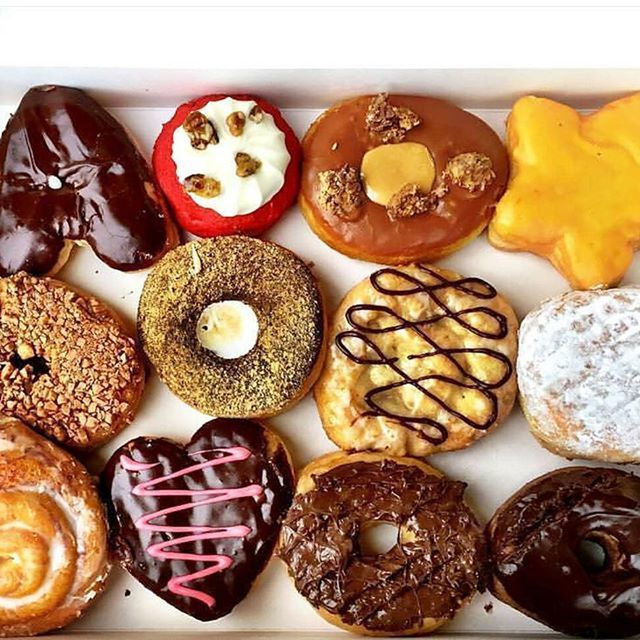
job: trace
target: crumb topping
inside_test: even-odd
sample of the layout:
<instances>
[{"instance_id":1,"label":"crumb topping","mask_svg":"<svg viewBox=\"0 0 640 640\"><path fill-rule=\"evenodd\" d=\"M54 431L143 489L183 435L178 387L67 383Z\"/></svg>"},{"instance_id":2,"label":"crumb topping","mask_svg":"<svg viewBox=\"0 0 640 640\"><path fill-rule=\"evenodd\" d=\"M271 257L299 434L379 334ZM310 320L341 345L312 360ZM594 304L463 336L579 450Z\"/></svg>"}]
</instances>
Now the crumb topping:
<instances>
[{"instance_id":1,"label":"crumb topping","mask_svg":"<svg viewBox=\"0 0 640 640\"><path fill-rule=\"evenodd\" d=\"M344 164L340 169L323 171L318 174L319 194L319 203L322 208L339 217L351 219L363 203L365 198L358 170L349 164Z\"/></svg>"},{"instance_id":2,"label":"crumb topping","mask_svg":"<svg viewBox=\"0 0 640 640\"><path fill-rule=\"evenodd\" d=\"M432 190L426 193L416 184L407 184L394 194L387 206L387 213L393 219L406 218L432 211L436 209L444 192L438 189Z\"/></svg>"},{"instance_id":3,"label":"crumb topping","mask_svg":"<svg viewBox=\"0 0 640 640\"><path fill-rule=\"evenodd\" d=\"M490 158L484 154L476 152L470 152L457 155L449 160L442 176L454 184L471 192L483 191L496 177L492 167L492 162Z\"/></svg>"},{"instance_id":4,"label":"crumb topping","mask_svg":"<svg viewBox=\"0 0 640 640\"><path fill-rule=\"evenodd\" d=\"M402 141L408 131L421 124L421 118L413 111L405 107L398 107L388 104L388 93L380 93L370 103L365 118L365 125L368 130L379 135L383 143L396 143Z\"/></svg>"}]
</instances>

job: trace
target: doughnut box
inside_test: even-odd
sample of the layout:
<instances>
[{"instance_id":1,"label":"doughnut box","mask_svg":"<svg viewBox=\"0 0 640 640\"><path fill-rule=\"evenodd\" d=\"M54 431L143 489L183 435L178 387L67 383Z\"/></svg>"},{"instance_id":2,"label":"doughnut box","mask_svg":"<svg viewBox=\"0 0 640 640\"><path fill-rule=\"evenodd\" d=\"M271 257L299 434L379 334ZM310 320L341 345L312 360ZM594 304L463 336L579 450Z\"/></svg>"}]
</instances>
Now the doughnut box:
<instances>
[{"instance_id":1,"label":"doughnut box","mask_svg":"<svg viewBox=\"0 0 640 640\"><path fill-rule=\"evenodd\" d=\"M560 632L588 635L589 629L553 619L555 631L542 623L529 598L510 590L507 570L497 587L484 571L484 529L510 539L508 510L521 504L524 485L566 467L598 468L601 472L570 474L630 500L636 486L608 469L636 472L640 449L610 421L595 432L614 447L595 443L598 453L568 460L581 447L557 442L558 433L578 433L612 413L631 423L640 413L622 387L635 373L627 348L609 346L610 332L623 325L624 337L639 350L640 323L619 311L628 301L622 288L604 331L595 331L578 307L553 324L569 331L575 313L586 328L571 341L550 335L546 364L527 360L527 372L516 367L518 324L542 303L603 275L603 285L640 285L640 257L607 269L606 251L617 255L616 228L607 227L595 255L554 251L540 234L528 247L511 223L512 194L503 200L492 223L493 208L505 188L521 188L526 197L525 171L534 172L532 155L519 157L518 182L507 178L509 158L498 141L507 138L506 117L521 96L543 96L587 114L638 89L636 71L576 70L227 70L20 68L0 69L0 123L3 129L28 89L42 85L82 88L118 121L143 154L119 165L118 154L95 141L99 163L77 148L41 189L65 190L72 180L99 180L106 191L121 171L139 171L156 239L142 238L134 248L110 244L107 260L91 224L81 231L71 216L56 226L82 246L60 246L56 277L77 293L72 305L105 304L135 339L146 370L145 391L137 391L125 418L94 447L88 434L115 418L100 412L99 402L111 387L92 378L92 354L82 354L82 333L64 339L64 350L79 350L78 385L90 378L94 391L81 387L88 417L72 424L81 447L55 432L55 415L46 436L80 459L94 477L110 523L111 575L83 597L77 620L54 635L69 640L180 638L319 640L349 636L344 631L461 639L563 637ZM395 543L429 539L430 521L417 513L410 525L385 515L387 483L398 499L429 505L432 493L452 502L438 517L469 523L466 536L437 552L462 558L447 580L461 590L453 595L439 586L407 603L384 561ZM403 144L416 182L427 181L426 191L383 193L388 186L373 154L353 173L356 132L331 124L310 143L303 136L326 109L361 95L377 101L368 114L389 163ZM366 482L376 483L376 527L363 526L359 543L394 588L370 605L358 598L379 588L379 575L355 568L346 583L331 582L331 552L344 550L341 537L320 539L329 552L315 556L305 546L328 512L358 527L355 510L367 502ZM473 219L464 237L413 243L411 262L425 256L434 268L405 268L399 232L415 203L444 218L438 233L462 210ZM0 368L0 414L24 407L14 418L28 424L38 413L3 389L30 394L35 387L10 377L10 367L34 373L33 385L54 366L38 356L38 346L20 347ZM337 238L364 197L377 218L377 241L359 251ZM606 150L605 133L624 148L626 136L637 136L628 156L640 149L640 127L608 122L615 111L636 108L617 102L583 143ZM21 220L8 240L0 234L0 269L30 269ZM362 363L396 372L374 378L362 401L368 421L360 437L352 430L362 416L344 418L360 389ZM9 594L2 561L7 512L0 490L0 637L27 634L3 622ZM411 421L379 395L400 386L406 406L439 404L438 416ZM371 176L366 193L341 192L339 203L314 191L307 161L327 188ZM219 182L205 175L204 161L187 171L186 164L230 149L236 161ZM599 372L593 387L602 397L585 407L587 394L573 391L582 361ZM86 196L112 239L124 233L93 193ZM411 352L388 357L379 337L404 332ZM465 125L461 136L411 130L431 126L430 107L439 127L450 118ZM539 391L519 402L515 379L536 367L532 385ZM557 360L593 341L604 355L576 358L566 368ZM221 345L213 329L237 321L243 339ZM411 296L429 298L430 320L424 323L412 315ZM615 557L606 531L577 537ZM640 234L640 214L630 211L622 221L634 247ZM585 158L583 171L593 171L594 201L605 207L604 181ZM353 605L334 609L321 595L341 593L344 587ZM411 565L411 579L440 582L421 566L419 552ZM628 526L626 544L640 554L640 531ZM549 426L555 407L538 411L541 402L557 402L564 420ZM8 436L0 430L0 479L5 470ZM521 105L514 126L522 127L537 105ZM440 369L428 377L420 374L419 363L438 359ZM354 452L354 474L342 467L340 448ZM6 344L19 344L24 331L16 320ZM439 147L432 160L420 156L423 140ZM544 341L544 317L525 337ZM385 260L384 233L393 234L394 255ZM362 500L339 511L335 504L346 494ZM79 118L72 99L56 117ZM573 555L593 564L593 550L581 548ZM559 179L569 176L571 157L560 162ZM429 324L442 321L449 330L430 334ZM166 159L174 143L179 165L178 170ZM405 101L401 96L428 96L437 102ZM445 399L430 385L451 384ZM478 121L439 101L446 100L478 117ZM427 615L421 598L442 608ZM27 428L12 421L11 439ZM55 325L33 316L43 332ZM0 322L7 298L0 285ZM621 638L628 628L611 625L612 633ZM77 562L81 562L84 541L77 539ZM571 127L572 112L558 114ZM481 138L483 154L469 146ZM303 202L289 206L301 188ZM637 175L626 164L619 175ZM393 121L392 135L379 122ZM465 366L462 382L450 382ZM339 163L327 159L344 150ZM208 204L222 192L219 207ZM342 493L340 482L356 483ZM591 240L598 229L584 227ZM347 315L334 323L336 309ZM556 388L569 389L559 401ZM591 259L606 265L590 269Z\"/></svg>"}]
</instances>

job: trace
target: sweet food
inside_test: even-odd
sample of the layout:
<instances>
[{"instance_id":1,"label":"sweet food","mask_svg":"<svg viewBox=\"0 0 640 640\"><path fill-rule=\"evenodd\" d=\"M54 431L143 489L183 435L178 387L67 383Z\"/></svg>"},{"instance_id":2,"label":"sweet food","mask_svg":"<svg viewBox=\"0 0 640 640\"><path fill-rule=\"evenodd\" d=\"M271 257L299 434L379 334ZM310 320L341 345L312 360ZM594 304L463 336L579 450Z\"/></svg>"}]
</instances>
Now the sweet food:
<instances>
[{"instance_id":1,"label":"sweet food","mask_svg":"<svg viewBox=\"0 0 640 640\"><path fill-rule=\"evenodd\" d=\"M640 444L637 437L637 429L640 422L640 356L636 337L639 329L640 287L631 286L607 291L579 291L569 292L545 301L525 317L521 326L519 359L517 364L521 403L533 435L549 450L570 459L577 458L623 463L640 462Z\"/></svg>"},{"instance_id":2,"label":"sweet food","mask_svg":"<svg viewBox=\"0 0 640 640\"><path fill-rule=\"evenodd\" d=\"M640 584L640 573L635 561L640 551L640 478L617 469L570 467L549 473L528 483L499 508L487 527L493 575L490 587L496 597L560 633L588 638L617 638L640 634L640 608L637 595Z\"/></svg>"},{"instance_id":3,"label":"sweet food","mask_svg":"<svg viewBox=\"0 0 640 640\"><path fill-rule=\"evenodd\" d=\"M381 268L350 290L337 309L330 329L328 353L324 368L314 390L319 413L328 436L340 447L347 450L381 450L393 455L424 455L466 447L498 426L510 414L517 392L514 368L517 349L517 318L509 305L490 284L478 278L466 277L426 264Z\"/></svg>"},{"instance_id":4,"label":"sweet food","mask_svg":"<svg viewBox=\"0 0 640 640\"><path fill-rule=\"evenodd\" d=\"M465 484L447 479L422 461L410 458L395 458L373 453L348 454L340 452L326 455L312 462L301 472L293 504L283 523L278 555L286 564L297 589L326 620L349 631L366 635L416 635L430 632L451 618L482 587L485 576L486 547L482 529L463 499ZM366 527L381 521L398 526L397 542L386 554L363 555L358 538Z\"/></svg>"},{"instance_id":5,"label":"sweet food","mask_svg":"<svg viewBox=\"0 0 640 640\"><path fill-rule=\"evenodd\" d=\"M62 628L80 617L104 588L110 567L108 559L107 528L104 511L90 476L84 468L68 454L15 419L0 416L0 637L30 636Z\"/></svg>"},{"instance_id":6,"label":"sweet food","mask_svg":"<svg viewBox=\"0 0 640 640\"><path fill-rule=\"evenodd\" d=\"M481 233L492 216L495 204L506 186L508 175L508 158L501 141L492 129L477 117L447 102L430 97L381 94L354 98L337 104L321 115L310 127L303 140L303 160L300 205L310 227L327 244L348 256L386 264L401 264L416 261L431 261L451 253Z\"/></svg>"},{"instance_id":7,"label":"sweet food","mask_svg":"<svg viewBox=\"0 0 640 640\"><path fill-rule=\"evenodd\" d=\"M299 257L276 244L245 236L226 236L186 244L167 254L154 269L145 283L139 305L138 330L141 344L160 377L177 396L200 411L209 415L232 417L267 417L288 409L306 394L319 374L325 350L325 309L318 283L311 271Z\"/></svg>"},{"instance_id":8,"label":"sweet food","mask_svg":"<svg viewBox=\"0 0 640 640\"><path fill-rule=\"evenodd\" d=\"M91 97L79 89L52 85L34 87L27 92L8 123L0 139L0 276L25 271L37 275L52 275L64 265L76 243L87 243L99 258L111 267L125 271L142 269L149 266L178 241L177 233L161 193L156 188L149 167L121 125Z\"/></svg>"},{"instance_id":9,"label":"sweet food","mask_svg":"<svg viewBox=\"0 0 640 640\"><path fill-rule=\"evenodd\" d=\"M640 92L607 104L593 114L582 115L569 106L542 97L526 96L516 102L508 119L507 139L511 160L511 179L507 190L499 203L489 229L489 239L497 248L531 252L548 259L577 290L614 286L622 280L640 240Z\"/></svg>"},{"instance_id":10,"label":"sweet food","mask_svg":"<svg viewBox=\"0 0 640 640\"><path fill-rule=\"evenodd\" d=\"M300 146L295 134L276 107L262 99L247 95L208 95L193 100L180 106L171 120L164 125L154 147L153 164L158 181L174 209L179 223L184 229L202 237L244 233L258 236L276 222L295 200L300 180Z\"/></svg>"},{"instance_id":11,"label":"sweet food","mask_svg":"<svg viewBox=\"0 0 640 640\"><path fill-rule=\"evenodd\" d=\"M145 384L144 365L134 338L115 312L97 299L82 293L59 281L49 278L39 278L22 273L0 279L0 406L3 412L17 418L67 448L82 451L95 448L113 437L131 422L138 406Z\"/></svg>"},{"instance_id":12,"label":"sweet food","mask_svg":"<svg viewBox=\"0 0 640 640\"><path fill-rule=\"evenodd\" d=\"M253 582L266 566L276 543L281 521L290 504L294 488L293 473L285 447L278 437L259 423L245 420L215 419L202 426L184 447L168 439L143 437L130 441L114 453L103 472L103 486L108 497L113 529L112 535L118 561L140 582L174 607L199 620L213 620L228 614L247 594Z\"/></svg>"}]
</instances>

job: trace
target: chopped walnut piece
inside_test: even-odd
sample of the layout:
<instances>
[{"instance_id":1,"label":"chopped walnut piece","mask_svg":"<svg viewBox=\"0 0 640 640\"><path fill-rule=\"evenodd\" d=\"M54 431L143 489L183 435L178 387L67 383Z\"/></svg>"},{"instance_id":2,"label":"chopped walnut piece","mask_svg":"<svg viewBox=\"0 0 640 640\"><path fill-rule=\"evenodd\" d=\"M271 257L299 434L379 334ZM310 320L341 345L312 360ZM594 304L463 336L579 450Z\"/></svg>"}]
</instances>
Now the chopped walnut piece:
<instances>
[{"instance_id":1,"label":"chopped walnut piece","mask_svg":"<svg viewBox=\"0 0 640 640\"><path fill-rule=\"evenodd\" d=\"M226 119L226 123L231 135L235 137L239 137L243 133L246 122L245 114L239 111L235 111L230 114Z\"/></svg>"},{"instance_id":2,"label":"chopped walnut piece","mask_svg":"<svg viewBox=\"0 0 640 640\"><path fill-rule=\"evenodd\" d=\"M248 154L243 152L239 152L235 155L236 171L236 175L240 177L247 177L256 173L259 169L261 165L261 161L252 157Z\"/></svg>"},{"instance_id":3,"label":"chopped walnut piece","mask_svg":"<svg viewBox=\"0 0 640 640\"><path fill-rule=\"evenodd\" d=\"M352 218L357 210L363 203L365 198L358 170L352 166L345 164L339 169L322 171L318 174L319 194L319 202L321 207L334 215L347 219Z\"/></svg>"},{"instance_id":4,"label":"chopped walnut piece","mask_svg":"<svg viewBox=\"0 0 640 640\"><path fill-rule=\"evenodd\" d=\"M449 160L443 173L443 177L449 180L454 184L472 192L483 191L496 177L492 167L491 159L486 155L476 152L461 153Z\"/></svg>"},{"instance_id":5,"label":"chopped walnut piece","mask_svg":"<svg viewBox=\"0 0 640 640\"><path fill-rule=\"evenodd\" d=\"M256 104L250 111L248 116L250 120L257 124L263 121L263 112L260 106Z\"/></svg>"},{"instance_id":6,"label":"chopped walnut piece","mask_svg":"<svg viewBox=\"0 0 640 640\"><path fill-rule=\"evenodd\" d=\"M441 189L434 190L424 193L417 184L407 184L392 196L387 206L387 213L393 219L405 218L410 217L435 210L441 198L444 194Z\"/></svg>"},{"instance_id":7,"label":"chopped walnut piece","mask_svg":"<svg viewBox=\"0 0 640 640\"><path fill-rule=\"evenodd\" d=\"M365 118L365 124L368 130L379 135L383 143L395 143L400 142L408 131L421 124L421 118L413 111L405 107L399 107L393 106L388 103L388 93L380 93L370 103Z\"/></svg>"},{"instance_id":8,"label":"chopped walnut piece","mask_svg":"<svg viewBox=\"0 0 640 640\"><path fill-rule=\"evenodd\" d=\"M218 196L221 192L221 185L219 181L203 174L192 174L185 179L184 183L184 187L187 192L192 193L204 198L212 198Z\"/></svg>"},{"instance_id":9,"label":"chopped walnut piece","mask_svg":"<svg viewBox=\"0 0 640 640\"><path fill-rule=\"evenodd\" d=\"M185 120L182 126L189 138L192 147L198 150L204 150L208 144L217 144L219 140L214 126L211 122L205 115L198 111L194 111L189 114Z\"/></svg>"}]
</instances>

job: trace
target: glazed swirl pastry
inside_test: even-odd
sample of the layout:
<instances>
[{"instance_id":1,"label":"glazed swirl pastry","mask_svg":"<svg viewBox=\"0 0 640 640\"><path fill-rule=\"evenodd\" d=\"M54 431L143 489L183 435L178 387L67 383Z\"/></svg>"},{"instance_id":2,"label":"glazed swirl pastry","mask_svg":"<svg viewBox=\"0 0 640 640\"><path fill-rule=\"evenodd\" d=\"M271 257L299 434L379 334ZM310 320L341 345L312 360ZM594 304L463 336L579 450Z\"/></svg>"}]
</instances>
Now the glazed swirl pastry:
<instances>
[{"instance_id":1,"label":"glazed swirl pastry","mask_svg":"<svg viewBox=\"0 0 640 640\"><path fill-rule=\"evenodd\" d=\"M7 637L33 635L61 628L79 617L103 588L109 569L107 550L107 530L102 506L88 474L83 467L70 456L16 420L0 417L0 635Z\"/></svg>"},{"instance_id":2,"label":"glazed swirl pastry","mask_svg":"<svg viewBox=\"0 0 640 640\"><path fill-rule=\"evenodd\" d=\"M293 504L283 524L278 554L285 562L298 590L329 622L353 632L369 635L410 635L430 632L452 617L483 586L486 549L483 533L473 514L463 501L464 484L446 479L437 471L417 459L386 457L380 454L366 453L353 454L333 453L315 460L302 471ZM385 522L398 526L397 542L386 554L364 555L358 538L364 529L375 522Z\"/></svg>"}]
</instances>

